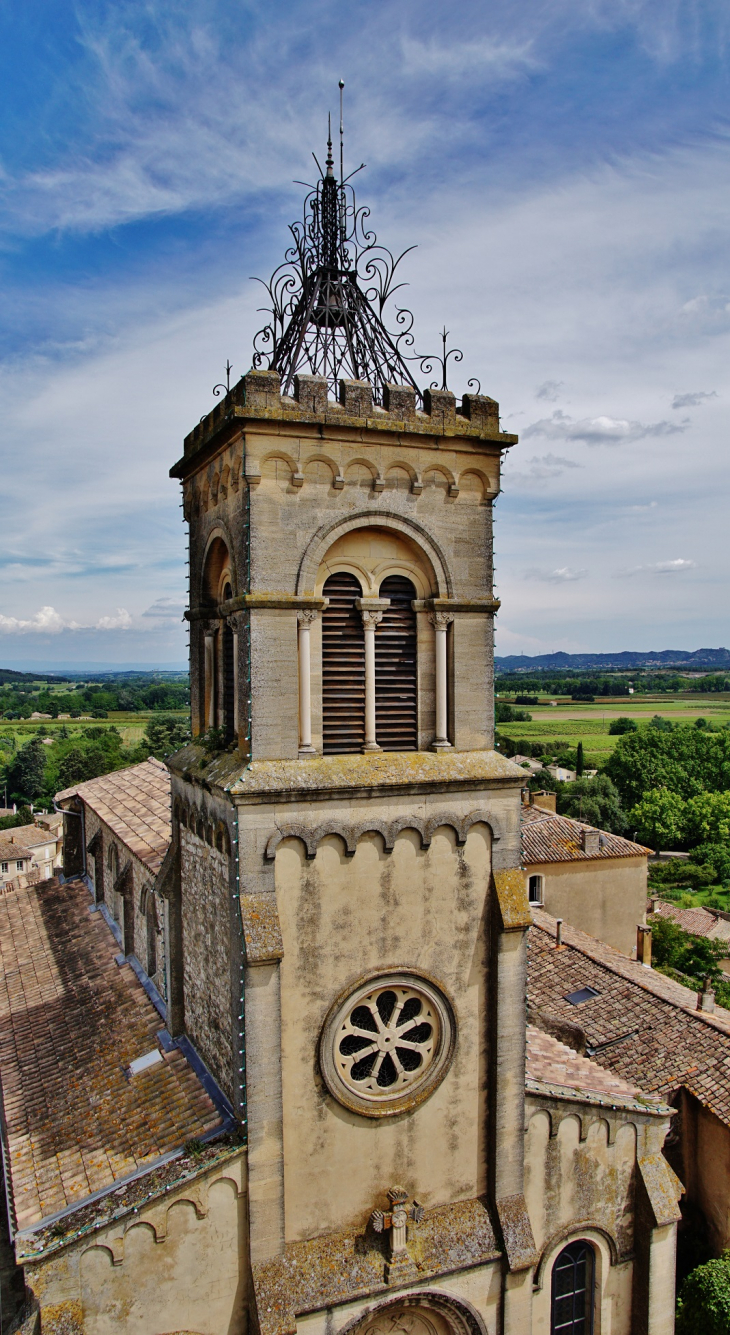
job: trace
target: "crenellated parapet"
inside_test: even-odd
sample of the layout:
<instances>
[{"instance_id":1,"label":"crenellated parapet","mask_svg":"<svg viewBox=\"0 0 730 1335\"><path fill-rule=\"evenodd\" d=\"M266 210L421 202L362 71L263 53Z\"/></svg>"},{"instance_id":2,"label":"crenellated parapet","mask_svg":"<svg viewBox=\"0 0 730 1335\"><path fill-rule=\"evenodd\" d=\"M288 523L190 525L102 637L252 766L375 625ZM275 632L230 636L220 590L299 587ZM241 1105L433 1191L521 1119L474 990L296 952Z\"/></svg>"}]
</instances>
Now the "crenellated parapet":
<instances>
[{"instance_id":1,"label":"crenellated parapet","mask_svg":"<svg viewBox=\"0 0 730 1335\"><path fill-rule=\"evenodd\" d=\"M355 431L363 430L422 436L459 437L467 440L493 442L506 449L517 442L517 436L500 431L498 402L485 395L465 394L459 401L449 390L425 390L423 411L418 408L416 392L411 385L385 385L382 408L375 403L371 384L362 381L340 380L338 403L328 397L328 381L323 377L302 375L294 377L294 397L281 393L280 377L276 371L252 370L246 374L184 439L184 458L170 470L173 476L184 476L189 460L212 445L232 426L241 426L248 422L279 422L294 425L310 423Z\"/></svg>"}]
</instances>

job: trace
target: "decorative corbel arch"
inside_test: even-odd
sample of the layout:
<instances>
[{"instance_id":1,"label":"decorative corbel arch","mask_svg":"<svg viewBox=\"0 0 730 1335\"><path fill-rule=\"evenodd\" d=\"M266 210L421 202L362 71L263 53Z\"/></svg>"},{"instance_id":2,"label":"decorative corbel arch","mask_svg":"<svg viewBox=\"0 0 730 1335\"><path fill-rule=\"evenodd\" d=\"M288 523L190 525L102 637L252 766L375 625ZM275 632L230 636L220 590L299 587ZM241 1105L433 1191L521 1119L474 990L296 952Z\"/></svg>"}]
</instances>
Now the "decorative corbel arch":
<instances>
[{"instance_id":1,"label":"decorative corbel arch","mask_svg":"<svg viewBox=\"0 0 730 1335\"><path fill-rule=\"evenodd\" d=\"M345 518L334 519L322 525L312 537L302 557L297 575L296 592L298 596L313 595L317 574L329 548L342 536L357 529L369 527L391 529L416 543L424 552L432 565L437 587L435 591L439 598L453 597L453 582L444 553L431 534L418 521L383 509L375 511L358 511Z\"/></svg>"}]
</instances>

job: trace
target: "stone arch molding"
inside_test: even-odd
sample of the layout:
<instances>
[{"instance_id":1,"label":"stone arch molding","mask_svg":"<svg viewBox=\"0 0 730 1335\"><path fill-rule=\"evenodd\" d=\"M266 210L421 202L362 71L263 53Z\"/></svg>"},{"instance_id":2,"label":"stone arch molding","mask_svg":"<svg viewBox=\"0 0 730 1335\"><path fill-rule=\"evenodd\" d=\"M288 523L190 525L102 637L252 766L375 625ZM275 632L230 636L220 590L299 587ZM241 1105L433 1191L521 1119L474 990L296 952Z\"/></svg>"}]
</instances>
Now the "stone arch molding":
<instances>
[{"instance_id":1,"label":"stone arch molding","mask_svg":"<svg viewBox=\"0 0 730 1335\"><path fill-rule=\"evenodd\" d=\"M397 837L403 830L412 829L420 835L422 851L430 846L434 832L441 827L447 826L454 830L457 846L464 846L469 831L475 824L485 824L490 828L493 842L498 840L504 835L501 819L489 811L478 810L461 817L450 813L434 815L425 820L418 817L400 817L390 822L372 818L354 824L333 820L324 822L314 828L298 823L285 824L277 828L268 839L264 855L266 860L273 860L283 839L297 838L304 844L307 860L315 859L319 844L326 836L335 835L342 839L347 857L354 855L359 841L366 833L377 833L382 836L386 853L392 852Z\"/></svg>"},{"instance_id":2,"label":"stone arch molding","mask_svg":"<svg viewBox=\"0 0 730 1335\"><path fill-rule=\"evenodd\" d=\"M412 1327L411 1321L401 1327L397 1317L417 1317L420 1312L425 1319L419 1335L425 1335L429 1331L442 1335L445 1328L449 1335L487 1335L486 1327L481 1317L473 1306L466 1301L435 1290L427 1290L406 1293L387 1301L374 1304L341 1328L337 1335L400 1335ZM429 1320L429 1313L434 1317L435 1321Z\"/></svg>"},{"instance_id":3,"label":"stone arch molding","mask_svg":"<svg viewBox=\"0 0 730 1335\"><path fill-rule=\"evenodd\" d=\"M433 568L437 584L436 595L440 598L453 598L453 582L444 554L435 540L422 525L408 518L388 511L378 510L377 512L363 511L352 514L345 519L334 520L320 527L311 539L302 557L297 575L296 592L301 597L314 591L317 573L328 550L337 540L349 532L363 527L390 528L419 545L429 558Z\"/></svg>"},{"instance_id":4,"label":"stone arch molding","mask_svg":"<svg viewBox=\"0 0 730 1335\"><path fill-rule=\"evenodd\" d=\"M586 1219L581 1221L572 1222L553 1233L544 1245L535 1271L534 1286L536 1290L542 1289L547 1276L550 1274L553 1262L562 1248L572 1242L585 1241L591 1244L602 1243L607 1249L612 1267L620 1262L621 1256L616 1236L605 1224Z\"/></svg>"}]
</instances>

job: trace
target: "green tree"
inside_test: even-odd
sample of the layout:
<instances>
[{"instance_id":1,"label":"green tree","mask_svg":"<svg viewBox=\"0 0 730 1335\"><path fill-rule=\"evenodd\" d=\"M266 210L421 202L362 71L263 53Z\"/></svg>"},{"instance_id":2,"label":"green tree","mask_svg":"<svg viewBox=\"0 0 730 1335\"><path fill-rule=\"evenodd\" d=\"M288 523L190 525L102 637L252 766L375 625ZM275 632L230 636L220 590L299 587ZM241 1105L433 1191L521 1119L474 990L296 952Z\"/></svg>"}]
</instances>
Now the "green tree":
<instances>
[{"instance_id":1,"label":"green tree","mask_svg":"<svg viewBox=\"0 0 730 1335\"><path fill-rule=\"evenodd\" d=\"M720 1259L709 1261L693 1270L684 1281L680 1290L677 1313L676 1335L726 1335L730 1328L730 1254L726 1251Z\"/></svg>"},{"instance_id":2,"label":"green tree","mask_svg":"<svg viewBox=\"0 0 730 1335\"><path fill-rule=\"evenodd\" d=\"M623 735L627 733L638 731L638 725L636 720L630 717L622 716L611 721L609 727L609 735Z\"/></svg>"},{"instance_id":3,"label":"green tree","mask_svg":"<svg viewBox=\"0 0 730 1335\"><path fill-rule=\"evenodd\" d=\"M572 783L564 784L558 800L558 809L559 813L617 834L625 834L628 830L628 817L622 806L618 791L609 777L605 775L598 775L592 778L583 776Z\"/></svg>"},{"instance_id":4,"label":"green tree","mask_svg":"<svg viewBox=\"0 0 730 1335\"><path fill-rule=\"evenodd\" d=\"M641 800L630 810L629 817L630 823L636 830L641 841L656 849L673 848L682 843L685 835L684 802L678 794L665 788L655 788L648 791Z\"/></svg>"},{"instance_id":5,"label":"green tree","mask_svg":"<svg viewBox=\"0 0 730 1335\"><path fill-rule=\"evenodd\" d=\"M700 983L708 976L714 980L722 978L718 961L727 957L727 943L688 933L672 918L654 916L651 920L652 934L652 960L654 965L672 968Z\"/></svg>"},{"instance_id":6,"label":"green tree","mask_svg":"<svg viewBox=\"0 0 730 1335\"><path fill-rule=\"evenodd\" d=\"M619 737L615 748L603 769L614 781L626 806L637 804L650 789L666 788L686 799L704 791L730 790L730 731L713 732L683 725L666 731L651 727L642 727L639 731Z\"/></svg>"},{"instance_id":7,"label":"green tree","mask_svg":"<svg viewBox=\"0 0 730 1335\"><path fill-rule=\"evenodd\" d=\"M148 720L145 729L145 734L151 754L158 758L162 759L180 749L190 740L190 733L187 720L165 715L160 717Z\"/></svg>"},{"instance_id":8,"label":"green tree","mask_svg":"<svg viewBox=\"0 0 730 1335\"><path fill-rule=\"evenodd\" d=\"M7 766L5 778L9 795L13 801L25 801L32 802L43 792L46 759L44 746L39 738L34 738L19 750Z\"/></svg>"},{"instance_id":9,"label":"green tree","mask_svg":"<svg viewBox=\"0 0 730 1335\"><path fill-rule=\"evenodd\" d=\"M584 767L584 753L583 742L579 740L576 751L576 773L578 778L583 777Z\"/></svg>"},{"instance_id":10,"label":"green tree","mask_svg":"<svg viewBox=\"0 0 730 1335\"><path fill-rule=\"evenodd\" d=\"M730 842L730 791L723 792L704 792L688 800L686 807L685 823L688 842L692 845L703 842L722 843Z\"/></svg>"},{"instance_id":11,"label":"green tree","mask_svg":"<svg viewBox=\"0 0 730 1335\"><path fill-rule=\"evenodd\" d=\"M692 848L692 861L702 865L711 866L715 874L716 881L725 884L730 883L730 843L703 843Z\"/></svg>"}]
</instances>

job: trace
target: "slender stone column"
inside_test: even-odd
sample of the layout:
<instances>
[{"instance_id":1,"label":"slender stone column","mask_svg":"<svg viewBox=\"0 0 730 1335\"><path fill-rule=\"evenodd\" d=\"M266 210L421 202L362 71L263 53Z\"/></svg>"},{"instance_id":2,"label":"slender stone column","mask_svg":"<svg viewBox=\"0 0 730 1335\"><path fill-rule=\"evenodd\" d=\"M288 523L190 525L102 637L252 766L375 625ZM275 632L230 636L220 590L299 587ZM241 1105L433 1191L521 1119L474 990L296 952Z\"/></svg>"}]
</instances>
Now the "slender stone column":
<instances>
[{"instance_id":1,"label":"slender stone column","mask_svg":"<svg viewBox=\"0 0 730 1335\"><path fill-rule=\"evenodd\" d=\"M435 636L435 726L436 735L431 748L437 750L450 749L451 744L448 738L448 691L447 668L447 634L448 626L453 620L453 613L437 611L429 614L429 619L434 626Z\"/></svg>"},{"instance_id":2,"label":"slender stone column","mask_svg":"<svg viewBox=\"0 0 730 1335\"><path fill-rule=\"evenodd\" d=\"M317 610L304 609L297 612L298 630L299 701L299 725L300 735L299 756L316 755L315 749L312 744L311 719L311 676L310 629L318 614Z\"/></svg>"},{"instance_id":3,"label":"slender stone column","mask_svg":"<svg viewBox=\"0 0 730 1335\"><path fill-rule=\"evenodd\" d=\"M205 726L206 730L214 728L216 723L216 646L217 623L205 628Z\"/></svg>"},{"instance_id":4,"label":"slender stone column","mask_svg":"<svg viewBox=\"0 0 730 1335\"><path fill-rule=\"evenodd\" d=\"M364 751L380 750L376 740L375 676L375 629L382 619L383 611L362 610L365 650L365 736Z\"/></svg>"}]
</instances>

